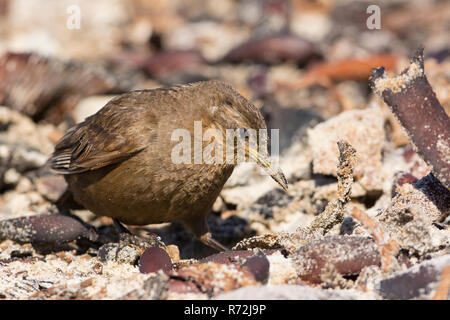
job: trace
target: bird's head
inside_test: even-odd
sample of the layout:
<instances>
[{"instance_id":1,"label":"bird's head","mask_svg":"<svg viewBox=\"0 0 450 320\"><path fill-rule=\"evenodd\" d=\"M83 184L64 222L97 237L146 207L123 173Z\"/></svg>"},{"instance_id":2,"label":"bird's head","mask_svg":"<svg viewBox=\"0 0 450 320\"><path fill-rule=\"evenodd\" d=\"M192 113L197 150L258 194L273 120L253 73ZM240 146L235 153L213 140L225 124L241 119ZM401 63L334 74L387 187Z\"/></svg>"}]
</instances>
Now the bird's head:
<instances>
[{"instance_id":1,"label":"bird's head","mask_svg":"<svg viewBox=\"0 0 450 320\"><path fill-rule=\"evenodd\" d=\"M206 118L209 119L210 126L220 130L224 138L225 147L223 151L227 154L227 158L231 153L235 163L252 159L261 167L286 191L288 187L287 181L280 168L276 167L270 158L268 150L269 137L266 123L260 111L250 102L237 92L229 85L220 81L214 80L202 83L210 88L204 91L211 92L206 99L208 99L206 113Z\"/></svg>"}]
</instances>

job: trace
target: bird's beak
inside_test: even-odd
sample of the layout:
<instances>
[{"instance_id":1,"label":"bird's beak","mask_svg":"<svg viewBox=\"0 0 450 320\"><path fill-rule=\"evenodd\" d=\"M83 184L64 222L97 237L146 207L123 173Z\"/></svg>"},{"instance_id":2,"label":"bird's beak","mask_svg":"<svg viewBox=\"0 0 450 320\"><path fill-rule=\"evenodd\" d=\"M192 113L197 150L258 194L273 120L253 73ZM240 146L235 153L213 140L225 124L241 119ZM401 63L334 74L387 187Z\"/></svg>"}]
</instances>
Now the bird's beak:
<instances>
[{"instance_id":1,"label":"bird's beak","mask_svg":"<svg viewBox=\"0 0 450 320\"><path fill-rule=\"evenodd\" d=\"M262 154L251 148L245 147L245 148L248 153L250 158L257 162L257 164L265 170L287 193L288 187L288 183L283 173L280 168L274 168L273 164L272 163L268 158L268 157L262 155Z\"/></svg>"}]
</instances>

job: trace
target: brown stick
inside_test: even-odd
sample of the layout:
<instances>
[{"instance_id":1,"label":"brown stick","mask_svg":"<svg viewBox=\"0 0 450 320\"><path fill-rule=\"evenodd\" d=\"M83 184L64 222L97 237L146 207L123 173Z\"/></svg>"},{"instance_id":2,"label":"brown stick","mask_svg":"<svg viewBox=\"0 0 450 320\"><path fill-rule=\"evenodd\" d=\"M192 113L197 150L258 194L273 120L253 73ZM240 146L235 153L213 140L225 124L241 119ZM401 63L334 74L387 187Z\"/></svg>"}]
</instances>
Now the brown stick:
<instances>
[{"instance_id":1,"label":"brown stick","mask_svg":"<svg viewBox=\"0 0 450 320\"><path fill-rule=\"evenodd\" d=\"M442 271L441 281L440 282L438 286L432 299L435 300L446 300L448 299L448 295L450 288L450 266L446 266Z\"/></svg>"},{"instance_id":2,"label":"brown stick","mask_svg":"<svg viewBox=\"0 0 450 320\"><path fill-rule=\"evenodd\" d=\"M423 47L419 47L408 68L398 76L388 78L383 67L372 70L372 75L369 81L372 88L387 104L405 130L412 144L427 164L431 165L433 173L447 189L450 189L450 120L437 98L430 85L424 73Z\"/></svg>"},{"instance_id":3,"label":"brown stick","mask_svg":"<svg viewBox=\"0 0 450 320\"><path fill-rule=\"evenodd\" d=\"M339 152L339 162L337 170L338 184L338 199L330 202L322 213L312 221L309 227L309 231L312 232L321 229L324 235L337 224L343 222L344 210L346 205L350 200L351 189L353 182L353 173L356 160L356 151L349 143L344 140L337 141Z\"/></svg>"},{"instance_id":4,"label":"brown stick","mask_svg":"<svg viewBox=\"0 0 450 320\"><path fill-rule=\"evenodd\" d=\"M381 262L382 268L384 272L389 272L392 267L392 262L397 254L399 249L398 244L394 240L390 240L384 233L381 224L371 218L364 212L356 207L354 207L352 211L352 217L359 221L363 227L367 229L373 237L379 248L381 258Z\"/></svg>"}]
</instances>

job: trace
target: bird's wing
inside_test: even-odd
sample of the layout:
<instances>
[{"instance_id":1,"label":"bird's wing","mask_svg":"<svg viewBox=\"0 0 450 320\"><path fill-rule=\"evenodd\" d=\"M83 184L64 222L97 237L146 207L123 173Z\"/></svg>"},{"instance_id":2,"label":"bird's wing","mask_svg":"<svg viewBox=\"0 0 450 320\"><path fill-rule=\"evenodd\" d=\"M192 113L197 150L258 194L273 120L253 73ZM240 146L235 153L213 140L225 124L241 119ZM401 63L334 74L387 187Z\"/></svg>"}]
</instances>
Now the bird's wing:
<instances>
[{"instance_id":1,"label":"bird's wing","mask_svg":"<svg viewBox=\"0 0 450 320\"><path fill-rule=\"evenodd\" d=\"M92 170L123 161L146 148L150 143L150 135L152 128L151 113L149 116L149 110L143 105L137 104L135 100L129 99L125 96L118 99L113 99L95 115L88 118L83 122L70 129L55 147L55 151L49 160L50 168L61 174L73 174Z\"/></svg>"}]
</instances>

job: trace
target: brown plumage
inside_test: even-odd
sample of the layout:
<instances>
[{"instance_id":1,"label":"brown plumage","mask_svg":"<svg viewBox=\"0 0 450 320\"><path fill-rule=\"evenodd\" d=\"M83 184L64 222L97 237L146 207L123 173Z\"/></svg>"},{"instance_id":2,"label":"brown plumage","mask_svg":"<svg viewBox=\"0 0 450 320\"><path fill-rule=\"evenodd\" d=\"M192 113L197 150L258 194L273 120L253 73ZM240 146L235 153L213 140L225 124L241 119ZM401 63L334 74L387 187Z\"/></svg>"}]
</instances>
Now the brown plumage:
<instances>
[{"instance_id":1,"label":"brown plumage","mask_svg":"<svg viewBox=\"0 0 450 320\"><path fill-rule=\"evenodd\" d=\"M211 246L223 249L209 234L206 218L210 211L223 186L233 171L234 164L193 164L174 164L171 157L172 150L180 141L172 141L172 132L176 129L187 129L194 136L194 121L202 121L203 132L209 128L219 129L225 138L225 129L249 128L262 129L266 128L265 121L257 109L228 85L214 80L160 89L133 91L114 98L95 114L69 130L63 138L59 141L49 162L52 169L64 175L68 184L68 189L75 201L99 216L108 216L129 225L140 225L176 221L181 221L198 239ZM282 173L277 171L271 175L286 189L286 182Z\"/></svg>"}]
</instances>

